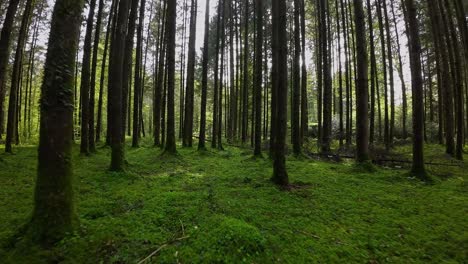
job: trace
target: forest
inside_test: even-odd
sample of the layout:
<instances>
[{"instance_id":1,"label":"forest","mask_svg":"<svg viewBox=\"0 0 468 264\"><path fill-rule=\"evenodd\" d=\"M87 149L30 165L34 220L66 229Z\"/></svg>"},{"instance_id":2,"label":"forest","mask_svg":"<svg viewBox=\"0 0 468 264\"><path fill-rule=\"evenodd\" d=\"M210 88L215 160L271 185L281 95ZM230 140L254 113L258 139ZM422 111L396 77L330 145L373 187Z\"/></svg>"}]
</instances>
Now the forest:
<instances>
[{"instance_id":1,"label":"forest","mask_svg":"<svg viewBox=\"0 0 468 264\"><path fill-rule=\"evenodd\" d=\"M466 263L468 259L468 146L468 0L0 0L0 263Z\"/></svg>"}]
</instances>

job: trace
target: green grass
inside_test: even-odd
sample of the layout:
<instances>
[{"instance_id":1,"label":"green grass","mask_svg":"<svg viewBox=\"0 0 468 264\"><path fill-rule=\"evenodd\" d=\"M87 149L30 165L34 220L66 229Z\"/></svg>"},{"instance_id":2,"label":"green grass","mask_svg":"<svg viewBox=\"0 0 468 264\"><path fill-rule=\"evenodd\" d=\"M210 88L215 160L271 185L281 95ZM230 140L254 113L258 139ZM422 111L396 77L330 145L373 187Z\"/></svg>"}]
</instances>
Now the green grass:
<instances>
[{"instance_id":1,"label":"green grass","mask_svg":"<svg viewBox=\"0 0 468 264\"><path fill-rule=\"evenodd\" d=\"M22 225L26 223L31 212L37 153L35 146L17 148L16 155L0 154L0 263L39 263L50 262L73 263L135 263L159 249L151 259L151 263L364 263L466 263L468 256L468 189L466 168L429 166L429 171L438 178L434 184L428 185L408 176L406 168L376 167L374 171L359 167L350 162L334 163L289 157L287 164L293 188L289 191L280 190L269 181L272 171L269 159L250 159L250 152L237 148L199 153L194 149L180 149L177 157L162 156L159 149L148 147L127 150L128 167L125 173L111 173L107 171L109 163L109 149L100 148L99 153L88 157L79 156L77 146L74 153L75 191L76 210L81 224L80 229L63 240L52 251L45 251L22 242L11 248L11 239ZM428 146L428 154L436 156L444 151L438 146ZM402 147L396 150L404 154L409 148Z\"/></svg>"}]
</instances>

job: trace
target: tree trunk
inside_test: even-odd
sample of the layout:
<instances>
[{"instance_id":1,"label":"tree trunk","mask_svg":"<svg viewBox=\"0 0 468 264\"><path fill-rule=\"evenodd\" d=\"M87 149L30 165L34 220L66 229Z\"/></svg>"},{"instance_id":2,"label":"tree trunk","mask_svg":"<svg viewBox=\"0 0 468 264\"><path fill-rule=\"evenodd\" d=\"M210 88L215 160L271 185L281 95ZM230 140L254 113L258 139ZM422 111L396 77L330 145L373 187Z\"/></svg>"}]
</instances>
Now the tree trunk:
<instances>
[{"instance_id":1,"label":"tree trunk","mask_svg":"<svg viewBox=\"0 0 468 264\"><path fill-rule=\"evenodd\" d=\"M133 75L133 66L134 44L135 33L138 10L139 0L131 0L131 7L129 17L128 28L126 36L125 51L123 55L124 57L122 87L122 136L121 140L125 143L125 137L127 129L130 131L131 117L131 98L132 76L138 79L138 77Z\"/></svg>"},{"instance_id":2,"label":"tree trunk","mask_svg":"<svg viewBox=\"0 0 468 264\"><path fill-rule=\"evenodd\" d=\"M94 40L93 55L92 62L91 83L89 103L89 138L88 142L89 146L89 152L96 152L95 141L96 134L95 131L95 102L97 65L99 49L101 30L102 19L104 6L104 0L99 0L99 4L97 16L96 21L96 26ZM105 59L103 57L103 65Z\"/></svg>"},{"instance_id":3,"label":"tree trunk","mask_svg":"<svg viewBox=\"0 0 468 264\"><path fill-rule=\"evenodd\" d=\"M163 89L164 83L165 73L164 64L165 66L166 43L167 43L166 38L165 24L166 18L167 1L164 1L164 4L162 8L161 22L159 26L159 36L160 40L159 47L159 53L158 66L155 88L154 111L154 145L157 146L162 147L162 141L165 140L161 138L162 127L162 117L163 119L162 111Z\"/></svg>"},{"instance_id":4,"label":"tree trunk","mask_svg":"<svg viewBox=\"0 0 468 264\"><path fill-rule=\"evenodd\" d=\"M255 118L254 122L255 126L254 137L254 156L261 156L261 138L262 130L261 132L262 122L262 86L263 74L262 70L263 66L263 19L264 5L263 0L255 0L256 33L255 56L255 83L254 87L255 95Z\"/></svg>"},{"instance_id":5,"label":"tree trunk","mask_svg":"<svg viewBox=\"0 0 468 264\"><path fill-rule=\"evenodd\" d=\"M106 37L104 47L104 51L102 60L100 80L100 85L98 103L98 109L96 127L96 142L99 142L101 137L102 123L102 112L103 104L104 84L106 68L107 59L109 47L109 41L113 27L112 26L112 22L115 18L115 16L117 5L117 0L112 0L111 8L110 8L108 21L106 33Z\"/></svg>"},{"instance_id":6,"label":"tree trunk","mask_svg":"<svg viewBox=\"0 0 468 264\"><path fill-rule=\"evenodd\" d=\"M286 22L286 1L284 0L272 1L272 20L273 36L272 40L273 71L273 75L275 87L273 90L277 92L276 101L275 126L277 131L275 135L273 175L272 180L274 183L282 186L287 186L289 183L288 175L286 169L285 151L287 111L287 96L288 92L287 87L287 56L288 52L287 47Z\"/></svg>"},{"instance_id":7,"label":"tree trunk","mask_svg":"<svg viewBox=\"0 0 468 264\"><path fill-rule=\"evenodd\" d=\"M309 127L308 120L309 116L308 109L308 103L307 82L308 78L307 77L306 52L306 39L305 8L305 0L301 0L300 3L301 29L302 53L302 63L301 96L301 136L300 134L301 141L301 145L308 136L308 125Z\"/></svg>"},{"instance_id":8,"label":"tree trunk","mask_svg":"<svg viewBox=\"0 0 468 264\"><path fill-rule=\"evenodd\" d=\"M444 2L450 29L447 33L451 35L451 49L453 50L454 60L452 70L455 77L454 80L455 101L456 115L456 142L455 157L459 160L463 160L463 151L464 129L464 120L463 113L464 109L463 94L463 79L463 72L461 59L462 55L460 52L461 47L458 44L457 30L454 23L453 18L454 16L452 11L452 7L448 0L443 0Z\"/></svg>"},{"instance_id":9,"label":"tree trunk","mask_svg":"<svg viewBox=\"0 0 468 264\"><path fill-rule=\"evenodd\" d=\"M390 147L393 143L394 132L395 120L395 97L394 88L393 65L393 57L392 46L391 41L392 41L390 28L390 24L387 7L387 1L383 0L383 5L385 24L385 29L387 38L386 39L387 43L388 67L388 76L390 92L390 117L388 137Z\"/></svg>"},{"instance_id":10,"label":"tree trunk","mask_svg":"<svg viewBox=\"0 0 468 264\"><path fill-rule=\"evenodd\" d=\"M408 35L409 35L410 58L412 82L413 114L413 158L412 173L423 180L427 179L424 164L423 141L423 126L424 128L423 120L424 116L423 95L423 84L421 68L421 47L419 33L419 28L417 18L417 11L413 0L405 0L407 12L407 17L409 29Z\"/></svg>"},{"instance_id":11,"label":"tree trunk","mask_svg":"<svg viewBox=\"0 0 468 264\"><path fill-rule=\"evenodd\" d=\"M396 44L398 56L398 72L400 79L401 83L402 101L402 133L403 139L406 139L408 135L407 134L407 125L406 127L407 119L407 109L408 107L406 91L406 86L403 72L403 68L401 52L400 43L400 38L399 34L397 21L396 18L394 5L392 3L391 8L392 14L394 27L395 29L396 40Z\"/></svg>"},{"instance_id":12,"label":"tree trunk","mask_svg":"<svg viewBox=\"0 0 468 264\"><path fill-rule=\"evenodd\" d=\"M193 118L194 106L194 93L195 71L195 59L196 53L195 49L196 39L197 8L198 2L197 0L192 0L191 5L190 31L188 52L187 73L185 104L184 124L183 129L184 129L183 138L183 146L188 147L192 147L193 141L193 124L194 116Z\"/></svg>"},{"instance_id":13,"label":"tree trunk","mask_svg":"<svg viewBox=\"0 0 468 264\"><path fill-rule=\"evenodd\" d=\"M122 55L125 51L125 46L126 32L127 30L130 5L130 0L120 0L116 24L116 28L113 41L113 47L111 55L112 59L109 75L110 82L108 99L109 103L108 113L109 119L111 154L111 160L110 171L122 171L124 164L124 145L122 141L123 133L123 121L122 96L124 68L124 60Z\"/></svg>"},{"instance_id":14,"label":"tree trunk","mask_svg":"<svg viewBox=\"0 0 468 264\"><path fill-rule=\"evenodd\" d=\"M390 135L389 112L388 97L387 68L387 58L386 45L385 26L382 13L382 9L381 2L383 0L378 0L376 3L377 7L377 11L379 24L381 47L382 56L383 72L384 100L384 139L385 147L387 151L390 149ZM393 58L389 58L390 60Z\"/></svg>"},{"instance_id":15,"label":"tree trunk","mask_svg":"<svg viewBox=\"0 0 468 264\"><path fill-rule=\"evenodd\" d=\"M19 0L10 0L5 17L0 35L0 140L4 132L5 124L5 120L4 105L6 93L6 83L7 65L9 60L10 54L11 34L13 29L14 19L18 8Z\"/></svg>"},{"instance_id":16,"label":"tree trunk","mask_svg":"<svg viewBox=\"0 0 468 264\"><path fill-rule=\"evenodd\" d=\"M146 0L141 0L140 7L139 20L137 30L137 39L136 58L134 76L134 91L133 100L134 98L133 107L133 124L132 147L139 147L140 121L140 98L142 93L143 87L141 86L142 82L142 74L141 70L142 66L142 59L143 51L142 47L143 43L143 29L145 9Z\"/></svg>"},{"instance_id":17,"label":"tree trunk","mask_svg":"<svg viewBox=\"0 0 468 264\"><path fill-rule=\"evenodd\" d=\"M53 11L42 88L40 129L38 163L38 172L36 183L34 201L34 208L30 225L30 230L35 240L44 246L50 247L63 238L66 234L71 232L75 223L76 217L74 213L73 199L71 158L72 154L73 112L73 75L75 64L75 54L78 44L78 39L84 0L57 0Z\"/></svg>"},{"instance_id":18,"label":"tree trunk","mask_svg":"<svg viewBox=\"0 0 468 264\"><path fill-rule=\"evenodd\" d=\"M328 11L326 7L326 0L320 0L321 11L321 15L320 32L322 36L321 42L322 48L322 59L324 84L323 95L323 121L321 145L321 152L326 153L330 152L331 136L331 132L332 127L331 123L332 107L332 83L329 63L328 46L327 22L326 15Z\"/></svg>"},{"instance_id":19,"label":"tree trunk","mask_svg":"<svg viewBox=\"0 0 468 264\"><path fill-rule=\"evenodd\" d=\"M82 70L80 92L82 108L81 115L81 139L80 150L81 154L88 155L89 153L89 120L90 104L89 106L90 98L91 74L92 39L92 35L93 29L95 8L96 4L96 0L91 0L89 6L89 12L87 20L87 24L85 37L83 51Z\"/></svg>"},{"instance_id":20,"label":"tree trunk","mask_svg":"<svg viewBox=\"0 0 468 264\"><path fill-rule=\"evenodd\" d=\"M358 77L356 81L356 126L357 130L356 135L356 158L357 162L365 162L369 160L369 124L368 117L369 119L368 108L368 59L366 38L365 34L356 34L357 60L357 75ZM366 31L364 10L362 0L354 0L355 23L357 32L364 32Z\"/></svg>"},{"instance_id":21,"label":"tree trunk","mask_svg":"<svg viewBox=\"0 0 468 264\"><path fill-rule=\"evenodd\" d=\"M299 0L294 0L294 30L293 34L294 38L294 45L293 72L292 100L291 119L291 139L293 147L293 153L298 156L301 152L301 144L300 133L301 135L300 122L301 86L300 72L301 70L300 64L301 52L300 27L300 7Z\"/></svg>"},{"instance_id":22,"label":"tree trunk","mask_svg":"<svg viewBox=\"0 0 468 264\"><path fill-rule=\"evenodd\" d=\"M249 76L248 65L250 52L249 49L249 14L250 16L249 9L249 1L245 0L244 5L245 10L244 19L244 38L243 61L243 70L242 101L242 128L241 135L242 133L241 139L243 145L247 142L248 124L248 98Z\"/></svg>"},{"instance_id":23,"label":"tree trunk","mask_svg":"<svg viewBox=\"0 0 468 264\"><path fill-rule=\"evenodd\" d=\"M214 80L213 115L212 130L211 147L216 149L217 145L217 134L222 132L218 131L219 113L219 82L219 61L220 45L219 43L221 35L221 22L222 2L218 1L217 21L216 28L217 32L216 35L215 54L216 58L215 59Z\"/></svg>"},{"instance_id":24,"label":"tree trunk","mask_svg":"<svg viewBox=\"0 0 468 264\"><path fill-rule=\"evenodd\" d=\"M27 32L31 15L33 10L34 0L27 0L24 11L22 17L21 24L19 32L18 39L15 56L11 81L11 86L9 98L8 112L7 133L6 132L5 151L8 153L12 153L12 142L16 136L17 130L17 99L20 86L21 78L24 45L27 38Z\"/></svg>"},{"instance_id":25,"label":"tree trunk","mask_svg":"<svg viewBox=\"0 0 468 264\"><path fill-rule=\"evenodd\" d=\"M206 0L205 17L205 30L203 51L202 72L201 104L200 117L200 124L199 137L198 150L206 150L205 142L206 136L206 119L207 97L208 83L208 79L209 43L210 31L209 33L210 19L210 14L209 10L210 6L210 0Z\"/></svg>"},{"instance_id":26,"label":"tree trunk","mask_svg":"<svg viewBox=\"0 0 468 264\"><path fill-rule=\"evenodd\" d=\"M167 36L167 69L168 73L167 86L167 130L165 150L166 153L175 154L176 152L175 129L175 107L174 103L175 79L175 48L176 40L175 42L176 24L176 8L177 4L176 1L168 1L167 6L166 28Z\"/></svg>"}]
</instances>

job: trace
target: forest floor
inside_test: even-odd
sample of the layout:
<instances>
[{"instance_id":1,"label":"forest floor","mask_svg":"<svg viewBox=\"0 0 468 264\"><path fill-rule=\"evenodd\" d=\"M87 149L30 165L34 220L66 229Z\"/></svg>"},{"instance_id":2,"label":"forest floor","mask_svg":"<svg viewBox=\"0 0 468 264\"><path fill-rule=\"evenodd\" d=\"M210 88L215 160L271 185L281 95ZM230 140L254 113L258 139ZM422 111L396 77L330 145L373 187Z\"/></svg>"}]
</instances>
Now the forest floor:
<instances>
[{"instance_id":1,"label":"forest floor","mask_svg":"<svg viewBox=\"0 0 468 264\"><path fill-rule=\"evenodd\" d=\"M98 153L89 157L79 156L79 147L74 147L74 184L76 209L80 222L80 229L63 240L52 251L45 251L20 242L13 249L11 239L22 225L27 222L31 212L37 161L37 146L16 147L16 155L0 154L0 263L136 263L147 258L147 263L385 263L466 263L468 256L468 166L429 166L428 170L436 180L433 184L425 184L407 174L407 168L398 166L388 167L378 166L372 172L354 165L352 161L332 162L313 159L288 157L287 166L292 186L291 190L280 190L269 181L272 171L269 158L253 160L248 150L230 147L223 151L198 152L194 149L179 149L177 157L161 156L161 150L146 146L127 150L128 167L125 173L108 173L109 149L99 148ZM429 145L426 150L428 161L450 162L439 145ZM396 153L409 153L410 147L396 148Z\"/></svg>"}]
</instances>

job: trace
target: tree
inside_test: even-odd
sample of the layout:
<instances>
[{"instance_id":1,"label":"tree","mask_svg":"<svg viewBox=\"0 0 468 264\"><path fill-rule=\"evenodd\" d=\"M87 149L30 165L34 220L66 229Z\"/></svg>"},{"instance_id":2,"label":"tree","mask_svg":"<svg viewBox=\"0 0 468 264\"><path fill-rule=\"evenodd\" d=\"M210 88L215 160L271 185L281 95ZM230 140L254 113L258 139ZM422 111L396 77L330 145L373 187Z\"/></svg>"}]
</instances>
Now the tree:
<instances>
[{"instance_id":1,"label":"tree","mask_svg":"<svg viewBox=\"0 0 468 264\"><path fill-rule=\"evenodd\" d=\"M121 54L124 54L125 46L125 40L128 23L128 13L130 5L130 0L120 0L116 22L116 28L113 40L113 46L111 50L112 63L110 63L109 80L109 93L108 97L109 105L108 114L109 118L109 129L111 152L111 160L110 171L122 171L124 164L124 145L122 141L123 128L122 105L122 84L124 68L124 61Z\"/></svg>"},{"instance_id":2,"label":"tree","mask_svg":"<svg viewBox=\"0 0 468 264\"><path fill-rule=\"evenodd\" d=\"M96 90L97 66L100 39L102 19L104 6L104 0L99 0L99 4L97 16L96 21L96 27L94 36L93 53L91 68L91 73L89 107L89 138L88 142L89 146L89 152L96 152L95 142L97 141L95 130L95 96ZM102 63L104 66L105 62L106 56L103 56L103 61ZM107 42L105 45L107 46Z\"/></svg>"},{"instance_id":3,"label":"tree","mask_svg":"<svg viewBox=\"0 0 468 264\"><path fill-rule=\"evenodd\" d=\"M307 78L306 53L306 40L305 7L305 0L301 0L299 4L300 5L301 27L302 55L302 63L301 96L301 136L300 134L301 141L301 145L308 134L308 125L309 127L308 120L309 116L308 111L308 107Z\"/></svg>"},{"instance_id":4,"label":"tree","mask_svg":"<svg viewBox=\"0 0 468 264\"><path fill-rule=\"evenodd\" d=\"M210 5L210 0L206 0L205 19L205 23L204 44L203 48L202 71L202 86L200 118L199 142L198 146L198 150L206 150L205 144L206 132L206 107L207 101L208 79L208 73L209 37L210 36L209 27L210 24L209 21L210 14L209 9Z\"/></svg>"},{"instance_id":5,"label":"tree","mask_svg":"<svg viewBox=\"0 0 468 264\"><path fill-rule=\"evenodd\" d=\"M4 109L4 104L6 92L6 70L10 53L11 35L13 27L15 17L20 0L10 0L5 17L2 29L0 35L0 139L4 131L4 123L5 118Z\"/></svg>"},{"instance_id":6,"label":"tree","mask_svg":"<svg viewBox=\"0 0 468 264\"><path fill-rule=\"evenodd\" d=\"M135 32L138 10L139 0L132 0L130 13L129 16L128 28L126 36L126 40L124 58L124 64L122 84L122 141L125 141L126 128L130 129L131 98L130 93L131 95L132 74L133 66L134 44ZM137 60L134 66L139 67L140 62ZM135 76L135 80L138 80L138 76ZM134 82L136 89L138 84ZM137 58L139 55L137 53Z\"/></svg>"},{"instance_id":7,"label":"tree","mask_svg":"<svg viewBox=\"0 0 468 264\"><path fill-rule=\"evenodd\" d=\"M17 135L18 109L18 95L20 88L21 83L22 65L23 55L25 42L27 38L27 32L34 4L34 0L27 0L24 11L22 17L21 24L18 36L18 40L16 48L15 57L12 73L10 94L9 96L7 129L5 145L5 151L8 153L12 153L12 143L14 139Z\"/></svg>"},{"instance_id":8,"label":"tree","mask_svg":"<svg viewBox=\"0 0 468 264\"><path fill-rule=\"evenodd\" d=\"M183 130L184 128L183 139L183 145L187 147L192 147L193 141L193 123L194 101L194 93L195 71L195 59L196 51L195 53L196 35L197 11L198 0L192 0L191 5L190 31L188 51L187 74L187 79L186 86L184 123Z\"/></svg>"},{"instance_id":9,"label":"tree","mask_svg":"<svg viewBox=\"0 0 468 264\"><path fill-rule=\"evenodd\" d=\"M244 37L243 60L243 71L242 94L242 120L241 125L242 123L241 140L242 144L245 144L247 140L248 126L248 97L249 77L248 64L250 51L249 50L249 17L250 13L249 8L249 1L245 0L244 5ZM272 133L275 133L275 131L272 127Z\"/></svg>"},{"instance_id":10,"label":"tree","mask_svg":"<svg viewBox=\"0 0 468 264\"><path fill-rule=\"evenodd\" d=\"M292 103L291 118L291 138L293 146L293 151L295 155L299 155L301 152L301 140L300 117L301 91L300 66L301 51L300 30L300 5L299 0L294 0L294 48L293 71Z\"/></svg>"},{"instance_id":11,"label":"tree","mask_svg":"<svg viewBox=\"0 0 468 264\"><path fill-rule=\"evenodd\" d=\"M369 160L369 125L368 120L369 116L368 111L368 66L367 43L365 34L357 34L356 37L357 59L357 69L356 92L356 112L357 116L356 121L356 126L357 130L356 135L356 141L357 151L356 156L357 162L365 162ZM365 32L366 28L365 23L365 18L362 0L354 0L355 23L357 32Z\"/></svg>"},{"instance_id":12,"label":"tree","mask_svg":"<svg viewBox=\"0 0 468 264\"><path fill-rule=\"evenodd\" d=\"M167 89L167 130L165 150L166 153L175 154L176 152L175 129L175 111L174 100L175 78L175 42L176 20L176 1L168 1L167 6L166 24L167 38L167 82L168 80Z\"/></svg>"},{"instance_id":13,"label":"tree","mask_svg":"<svg viewBox=\"0 0 468 264\"><path fill-rule=\"evenodd\" d=\"M98 107L96 127L96 142L99 142L101 137L102 123L103 102L104 86L107 59L109 50L109 42L113 29L112 25L112 21L115 20L115 14L118 12L116 11L117 5L117 0L113 0L110 8L107 27L105 40L104 49L102 60L100 80L99 88Z\"/></svg>"},{"instance_id":14,"label":"tree","mask_svg":"<svg viewBox=\"0 0 468 264\"><path fill-rule=\"evenodd\" d=\"M133 128L132 143L132 147L139 147L140 131L140 98L142 94L143 87L142 86L143 75L141 71L142 65L142 61L143 51L142 47L143 37L143 32L145 8L146 0L141 0L139 17L139 21L137 29L137 38L136 59L134 77L134 93L133 100L134 98L133 107L134 105L133 114Z\"/></svg>"},{"instance_id":15,"label":"tree","mask_svg":"<svg viewBox=\"0 0 468 264\"><path fill-rule=\"evenodd\" d=\"M254 87L255 95L255 117L254 124L255 122L254 141L254 156L261 156L261 138L262 130L261 132L262 124L262 87L263 77L262 73L263 63L263 19L264 5L263 0L255 0L256 31L255 58L255 83Z\"/></svg>"},{"instance_id":16,"label":"tree","mask_svg":"<svg viewBox=\"0 0 468 264\"><path fill-rule=\"evenodd\" d=\"M332 107L332 84L329 61L327 23L326 15L328 11L326 7L326 0L320 0L320 16L321 20L320 24L321 46L322 63L323 79L323 118L321 136L321 152L326 153L330 152L331 136L332 129L331 125Z\"/></svg>"},{"instance_id":17,"label":"tree","mask_svg":"<svg viewBox=\"0 0 468 264\"><path fill-rule=\"evenodd\" d=\"M164 116L162 112L163 92L163 88L165 72L164 68L165 64L166 45L167 41L165 41L167 37L165 27L166 17L167 1L164 1L162 12L161 20L163 25L160 25L159 36L160 40L159 47L158 70L157 69L156 83L154 89L155 89L154 108L154 145L162 147L162 142L165 138L161 138L162 126L162 119Z\"/></svg>"},{"instance_id":18,"label":"tree","mask_svg":"<svg viewBox=\"0 0 468 264\"><path fill-rule=\"evenodd\" d=\"M220 133L218 123L219 125L219 112L220 108L219 101L220 103L219 96L220 98L219 91L219 62L220 44L219 40L221 36L221 14L223 5L221 1L218 1L218 6L217 15L216 22L217 20L216 27L216 34L215 55L214 82L213 105L213 115L212 130L211 147L216 149L217 145L218 133Z\"/></svg>"},{"instance_id":19,"label":"tree","mask_svg":"<svg viewBox=\"0 0 468 264\"><path fill-rule=\"evenodd\" d=\"M377 68L375 51L376 51L375 47L374 36L374 29L372 15L372 6L369 0L367 0L367 10L369 33L370 55L370 65L371 63L370 71L371 69L370 78L371 93L370 98L370 116L369 121L370 119L369 132L369 143L372 144L374 143L375 125L375 94L377 86Z\"/></svg>"},{"instance_id":20,"label":"tree","mask_svg":"<svg viewBox=\"0 0 468 264\"><path fill-rule=\"evenodd\" d=\"M34 199L34 208L30 225L30 230L33 235L33 239L45 246L51 246L62 238L68 232L72 231L76 218L74 212L73 200L71 159L73 120L73 87L75 59L75 54L78 44L78 37L84 0L57 0L53 11L50 34L42 87L40 133L38 161L38 171Z\"/></svg>"},{"instance_id":21,"label":"tree","mask_svg":"<svg viewBox=\"0 0 468 264\"><path fill-rule=\"evenodd\" d=\"M388 64L388 78L390 87L390 117L389 130L388 135L389 145L393 144L394 131L395 121L395 96L394 87L393 66L393 62L392 41L389 18L387 7L387 1L383 0L383 6L385 23L385 27L387 44Z\"/></svg>"},{"instance_id":22,"label":"tree","mask_svg":"<svg viewBox=\"0 0 468 264\"><path fill-rule=\"evenodd\" d=\"M387 152L390 148L391 143L390 134L389 114L388 99L388 87L387 78L388 80L387 71L387 56L385 36L385 26L382 13L382 0L376 1L379 26L381 46L382 62L383 67L383 71L384 101L384 141Z\"/></svg>"},{"instance_id":23,"label":"tree","mask_svg":"<svg viewBox=\"0 0 468 264\"><path fill-rule=\"evenodd\" d=\"M275 116L275 126L277 131L275 137L274 152L274 161L272 181L276 184L283 186L287 186L289 183L288 175L286 169L285 151L286 131L286 123L287 119L286 115L287 105L287 48L286 25L286 0L279 0L272 3L272 26L273 30L272 45L273 67L274 88L274 92L277 93L276 112L272 117Z\"/></svg>"},{"instance_id":24,"label":"tree","mask_svg":"<svg viewBox=\"0 0 468 264\"><path fill-rule=\"evenodd\" d=\"M417 17L417 13L414 0L405 0L407 13L407 18L409 29L408 35L409 35L410 58L412 82L413 112L413 158L412 173L421 179L426 181L427 177L424 165L423 141L424 113L424 99L423 84L421 66L421 46L419 32L419 27Z\"/></svg>"},{"instance_id":25,"label":"tree","mask_svg":"<svg viewBox=\"0 0 468 264\"><path fill-rule=\"evenodd\" d=\"M87 20L87 24L85 38L83 52L82 70L81 79L80 94L82 107L81 120L81 140L80 151L82 154L89 155L89 120L90 104L89 106L90 98L91 76L91 67L92 45L92 37L95 8L96 4L96 0L91 0L89 6L89 12Z\"/></svg>"}]
</instances>

